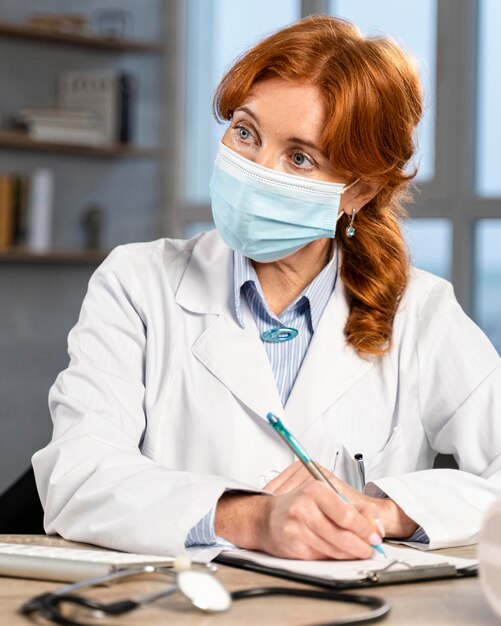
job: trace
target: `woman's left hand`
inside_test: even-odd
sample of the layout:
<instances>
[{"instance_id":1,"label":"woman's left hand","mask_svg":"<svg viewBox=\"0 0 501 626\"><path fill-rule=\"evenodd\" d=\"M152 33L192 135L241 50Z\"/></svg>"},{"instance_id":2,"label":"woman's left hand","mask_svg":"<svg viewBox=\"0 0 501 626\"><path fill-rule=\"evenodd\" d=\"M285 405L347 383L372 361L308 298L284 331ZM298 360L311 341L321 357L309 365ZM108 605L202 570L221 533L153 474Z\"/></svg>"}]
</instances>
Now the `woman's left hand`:
<instances>
[{"instance_id":1,"label":"woman's left hand","mask_svg":"<svg viewBox=\"0 0 501 626\"><path fill-rule=\"evenodd\" d=\"M376 505L379 512L379 518L372 520L382 536L404 538L412 536L418 526L394 501L388 498L377 498L368 496L352 487L332 474L325 468L317 464L317 466L339 492L354 506L365 505L370 502ZM264 490L275 495L291 492L307 482L315 480L300 461L296 461L285 469L265 486Z\"/></svg>"}]
</instances>

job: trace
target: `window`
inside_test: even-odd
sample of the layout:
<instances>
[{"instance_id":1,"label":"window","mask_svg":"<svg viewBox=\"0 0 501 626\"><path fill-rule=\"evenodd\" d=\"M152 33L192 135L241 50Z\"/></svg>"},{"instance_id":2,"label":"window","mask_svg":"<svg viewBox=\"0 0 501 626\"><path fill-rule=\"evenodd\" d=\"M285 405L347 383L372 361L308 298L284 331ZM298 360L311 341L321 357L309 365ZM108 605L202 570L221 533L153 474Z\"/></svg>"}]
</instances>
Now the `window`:
<instances>
[{"instance_id":1,"label":"window","mask_svg":"<svg viewBox=\"0 0 501 626\"><path fill-rule=\"evenodd\" d=\"M189 239L198 235L203 232L214 229L216 227L212 221L189 221L185 227L184 232L184 238Z\"/></svg>"},{"instance_id":2,"label":"window","mask_svg":"<svg viewBox=\"0 0 501 626\"><path fill-rule=\"evenodd\" d=\"M419 146L418 157L419 171L416 181L428 181L434 176L434 131L435 85L436 0L420 0L418 11L415 4L394 0L331 0L329 4L330 14L345 18L353 22L367 35L391 35L406 49L412 52L418 62L425 95L425 112L418 133L418 142Z\"/></svg>"},{"instance_id":3,"label":"window","mask_svg":"<svg viewBox=\"0 0 501 626\"><path fill-rule=\"evenodd\" d=\"M444 219L416 219L407 221L403 229L409 247L411 262L414 266L450 280L451 276L451 270L450 266L451 258L452 230L450 222Z\"/></svg>"},{"instance_id":4,"label":"window","mask_svg":"<svg viewBox=\"0 0 501 626\"><path fill-rule=\"evenodd\" d=\"M499 36L499 32L501 25L501 2L497 0L482 0L479 23L480 33L479 39L478 90L477 115L478 134L476 174L478 194L485 196L501 196L501 125L499 115L501 96L501 73L499 69L499 59L501 59L501 40Z\"/></svg>"},{"instance_id":5,"label":"window","mask_svg":"<svg viewBox=\"0 0 501 626\"><path fill-rule=\"evenodd\" d=\"M223 127L214 120L212 113L212 96L225 71L241 53L268 34L300 18L300 0L238 0L187 0L187 63L186 74L188 78L187 96L186 137L187 138L185 187L186 199L193 203L209 203L208 187L217 145L223 133Z\"/></svg>"},{"instance_id":6,"label":"window","mask_svg":"<svg viewBox=\"0 0 501 626\"><path fill-rule=\"evenodd\" d=\"M501 219L494 219L478 220L475 232L476 251L475 276L475 304L474 311L476 320L485 332L489 335L497 349L501 354L501 325L500 321L501 315Z\"/></svg>"}]
</instances>

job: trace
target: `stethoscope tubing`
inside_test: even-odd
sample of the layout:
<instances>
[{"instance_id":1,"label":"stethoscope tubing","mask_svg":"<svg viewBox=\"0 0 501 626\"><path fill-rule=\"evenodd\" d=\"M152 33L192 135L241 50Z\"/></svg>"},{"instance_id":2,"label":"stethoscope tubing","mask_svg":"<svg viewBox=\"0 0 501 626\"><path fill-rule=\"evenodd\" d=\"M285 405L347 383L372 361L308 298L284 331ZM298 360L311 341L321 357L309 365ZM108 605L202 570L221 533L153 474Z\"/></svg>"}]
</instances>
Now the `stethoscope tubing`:
<instances>
[{"instance_id":1,"label":"stethoscope tubing","mask_svg":"<svg viewBox=\"0 0 501 626\"><path fill-rule=\"evenodd\" d=\"M236 591L231 593L232 600L250 599L254 598L272 596L280 596L297 597L327 600L362 605L372 609L369 614L355 616L341 620L319 624L310 624L307 626L343 626L351 624L364 624L373 623L382 619L390 612L391 606L388 602L381 598L366 595L314 589L277 587L265 587L263 588L253 588Z\"/></svg>"},{"instance_id":2,"label":"stethoscope tubing","mask_svg":"<svg viewBox=\"0 0 501 626\"><path fill-rule=\"evenodd\" d=\"M343 626L351 624L364 624L373 623L382 619L389 613L391 607L386 601L380 598L371 596L323 590L298 588L272 587L264 587L239 590L230 594L233 601L263 597L278 596L298 597L343 602L361 605L373 609L366 615L360 615L349 618L308 626ZM37 611L47 620L62 626L95 626L95 622L91 624L84 622L77 622L60 614L57 610L60 604L66 603L76 605L104 613L110 616L118 616L138 608L143 602L132 600L123 600L108 604L104 604L75 594L59 595L49 593L39 596L23 606L22 611L25 615ZM174 591L166 590L163 595L168 595Z\"/></svg>"}]
</instances>

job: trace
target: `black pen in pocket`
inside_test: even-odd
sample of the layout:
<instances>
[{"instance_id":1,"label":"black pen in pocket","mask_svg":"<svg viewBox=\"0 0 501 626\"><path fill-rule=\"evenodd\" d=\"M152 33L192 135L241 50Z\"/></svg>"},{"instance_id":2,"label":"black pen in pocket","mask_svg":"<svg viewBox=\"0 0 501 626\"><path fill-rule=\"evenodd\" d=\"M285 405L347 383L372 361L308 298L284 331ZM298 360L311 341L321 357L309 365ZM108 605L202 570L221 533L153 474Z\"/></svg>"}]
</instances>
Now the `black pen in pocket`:
<instances>
[{"instance_id":1,"label":"black pen in pocket","mask_svg":"<svg viewBox=\"0 0 501 626\"><path fill-rule=\"evenodd\" d=\"M363 490L365 486L366 483L365 478L365 468L364 464L363 455L362 453L358 453L354 455L355 462L356 461L360 477L361 490Z\"/></svg>"}]
</instances>

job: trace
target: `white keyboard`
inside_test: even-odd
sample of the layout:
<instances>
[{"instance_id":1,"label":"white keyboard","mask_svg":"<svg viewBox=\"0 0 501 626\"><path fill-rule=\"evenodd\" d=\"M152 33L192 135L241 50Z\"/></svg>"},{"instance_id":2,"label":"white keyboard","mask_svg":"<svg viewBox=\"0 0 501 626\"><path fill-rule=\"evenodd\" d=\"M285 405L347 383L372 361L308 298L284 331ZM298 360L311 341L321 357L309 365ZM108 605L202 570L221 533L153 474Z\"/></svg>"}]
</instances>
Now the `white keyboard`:
<instances>
[{"instance_id":1,"label":"white keyboard","mask_svg":"<svg viewBox=\"0 0 501 626\"><path fill-rule=\"evenodd\" d=\"M60 547L6 543L0 542L0 576L18 577L70 582L81 580L91 577L100 576L118 569L148 564L172 566L175 559L169 557L127 553L114 551L90 549L75 549Z\"/></svg>"}]
</instances>

